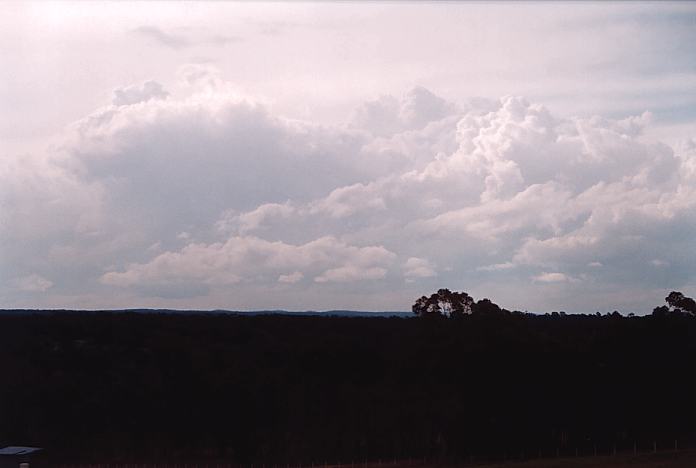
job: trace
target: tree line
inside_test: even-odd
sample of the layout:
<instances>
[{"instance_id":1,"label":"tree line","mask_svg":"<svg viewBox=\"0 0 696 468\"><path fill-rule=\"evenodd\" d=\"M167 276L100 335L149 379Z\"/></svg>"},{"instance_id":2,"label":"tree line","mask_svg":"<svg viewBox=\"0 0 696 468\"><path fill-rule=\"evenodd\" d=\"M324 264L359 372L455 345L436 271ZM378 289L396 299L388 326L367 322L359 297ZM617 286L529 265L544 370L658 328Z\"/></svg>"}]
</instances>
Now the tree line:
<instances>
[{"instance_id":1,"label":"tree line","mask_svg":"<svg viewBox=\"0 0 696 468\"><path fill-rule=\"evenodd\" d=\"M412 311L417 317L426 318L443 318L460 319L467 315L484 316L536 315L518 311L510 311L499 306L487 298L476 301L467 293L454 291L444 288L428 296L420 296L412 306ZM652 315L661 317L670 316L696 316L696 301L680 292L672 291L665 299L666 305L657 306L652 310ZM621 317L621 313L616 310L606 315L614 317ZM568 315L564 312L552 312L551 316ZM635 317L634 313L629 313L628 317ZM598 311L595 315L602 315Z\"/></svg>"}]
</instances>

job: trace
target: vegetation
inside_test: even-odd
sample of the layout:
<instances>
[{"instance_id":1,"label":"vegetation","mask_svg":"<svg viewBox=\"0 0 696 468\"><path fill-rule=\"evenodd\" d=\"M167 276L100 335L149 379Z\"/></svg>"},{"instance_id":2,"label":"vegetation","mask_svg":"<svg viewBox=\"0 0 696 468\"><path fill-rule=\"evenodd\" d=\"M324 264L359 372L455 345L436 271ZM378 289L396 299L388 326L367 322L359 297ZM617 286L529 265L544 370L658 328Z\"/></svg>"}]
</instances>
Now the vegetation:
<instances>
[{"instance_id":1,"label":"vegetation","mask_svg":"<svg viewBox=\"0 0 696 468\"><path fill-rule=\"evenodd\" d=\"M659 316L676 315L696 316L696 301L690 297L686 297L680 292L672 291L665 299L668 305L656 307L653 311L653 315Z\"/></svg>"},{"instance_id":2,"label":"vegetation","mask_svg":"<svg viewBox=\"0 0 696 468\"><path fill-rule=\"evenodd\" d=\"M412 311L419 317L446 317L456 319L462 318L466 315L485 315L492 316L509 315L510 311L501 308L490 300L486 298L477 302L465 292L453 292L448 289L440 289L429 297L423 296L417 300L412 307Z\"/></svg>"},{"instance_id":3,"label":"vegetation","mask_svg":"<svg viewBox=\"0 0 696 468\"><path fill-rule=\"evenodd\" d=\"M434 297L417 300L413 312L422 317L451 317L447 319L366 318L112 313L73 313L0 315L0 443L43 446L58 461L157 461L216 460L234 463L287 464L438 457L454 460L522 454L591 452L660 446L691 445L696 431L696 324L688 297L669 294L667 312L644 317L622 317L618 315L533 315L505 311L489 301L475 301L467 295L440 291Z\"/></svg>"},{"instance_id":4,"label":"vegetation","mask_svg":"<svg viewBox=\"0 0 696 468\"><path fill-rule=\"evenodd\" d=\"M417 299L412 307L412 312L417 316L423 318L445 318L458 319L468 315L494 316L525 315L531 316L536 315L516 311L512 312L500 307L489 299L485 298L477 302L465 292L454 292L447 289L440 289L429 297L423 296ZM696 301L680 292L672 291L665 299L667 305L655 307L653 311L653 316L696 316ZM616 310L607 315L616 318L620 318L621 314ZM565 316L565 312L554 312L550 314L556 316L560 315ZM628 317L634 317L634 313L629 313ZM602 316L598 311L596 315Z\"/></svg>"}]
</instances>

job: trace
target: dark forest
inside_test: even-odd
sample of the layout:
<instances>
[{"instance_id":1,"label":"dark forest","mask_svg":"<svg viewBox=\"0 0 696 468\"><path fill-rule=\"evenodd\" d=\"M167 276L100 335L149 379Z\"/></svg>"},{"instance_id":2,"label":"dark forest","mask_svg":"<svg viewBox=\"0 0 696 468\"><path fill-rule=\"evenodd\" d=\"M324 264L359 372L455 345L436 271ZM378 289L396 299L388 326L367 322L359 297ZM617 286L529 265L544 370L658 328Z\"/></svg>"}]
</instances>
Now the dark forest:
<instances>
[{"instance_id":1,"label":"dark forest","mask_svg":"<svg viewBox=\"0 0 696 468\"><path fill-rule=\"evenodd\" d=\"M693 447L696 423L696 318L666 307L649 316L476 313L453 319L332 317L264 315L209 315L82 312L0 314L0 440L7 444L40 446L55 460L89 462L210 460L236 463L285 464L418 458L458 460L473 457L531 456L541 452L578 453L679 444Z\"/></svg>"}]
</instances>

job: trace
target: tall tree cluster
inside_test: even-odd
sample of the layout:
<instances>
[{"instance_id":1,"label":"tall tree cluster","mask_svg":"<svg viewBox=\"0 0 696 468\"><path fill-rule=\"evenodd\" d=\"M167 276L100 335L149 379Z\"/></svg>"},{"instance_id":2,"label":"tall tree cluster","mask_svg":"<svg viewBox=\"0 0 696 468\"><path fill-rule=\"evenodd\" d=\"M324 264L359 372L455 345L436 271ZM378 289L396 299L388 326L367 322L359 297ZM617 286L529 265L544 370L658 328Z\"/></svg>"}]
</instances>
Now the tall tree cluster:
<instances>
[{"instance_id":1,"label":"tall tree cluster","mask_svg":"<svg viewBox=\"0 0 696 468\"><path fill-rule=\"evenodd\" d=\"M443 317L455 319L463 317L467 315L486 315L490 316L509 315L511 312L505 309L501 309L497 304L486 298L476 301L465 292L458 292L443 288L434 293L430 297L424 296L417 299L412 307L412 312L419 317Z\"/></svg>"},{"instance_id":2,"label":"tall tree cluster","mask_svg":"<svg viewBox=\"0 0 696 468\"><path fill-rule=\"evenodd\" d=\"M696 316L696 301L680 292L672 291L665 299L667 305L658 306L653 311L653 315L659 316L674 315Z\"/></svg>"}]
</instances>

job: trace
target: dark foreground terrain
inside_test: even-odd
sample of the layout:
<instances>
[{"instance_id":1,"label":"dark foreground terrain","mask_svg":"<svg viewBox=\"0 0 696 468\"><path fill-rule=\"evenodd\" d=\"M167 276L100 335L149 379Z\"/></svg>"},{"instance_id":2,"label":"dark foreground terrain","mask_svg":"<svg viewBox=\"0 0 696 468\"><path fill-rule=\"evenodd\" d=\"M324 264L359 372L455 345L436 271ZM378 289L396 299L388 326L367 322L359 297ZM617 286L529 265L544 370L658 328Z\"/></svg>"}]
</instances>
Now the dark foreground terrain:
<instances>
[{"instance_id":1,"label":"dark foreground terrain","mask_svg":"<svg viewBox=\"0 0 696 468\"><path fill-rule=\"evenodd\" d=\"M650 454L607 456L568 458L557 458L537 459L519 463L512 462L478 465L478 468L691 468L696 467L696 451L690 450L689 451L665 452Z\"/></svg>"},{"instance_id":2,"label":"dark foreground terrain","mask_svg":"<svg viewBox=\"0 0 696 468\"><path fill-rule=\"evenodd\" d=\"M619 462L637 447L639 453L678 445L681 450L696 446L696 319L689 317L506 316L500 317L471 316L458 320L386 318L75 313L0 316L0 444L41 446L54 463L185 462L190 460L261 466L336 463L343 461L426 459L445 464L484 460L536 458L539 453L554 455L542 465L535 459L518 466L616 466L584 464L572 455L620 453L610 460ZM643 455L644 467L688 465L657 465Z\"/></svg>"}]
</instances>

